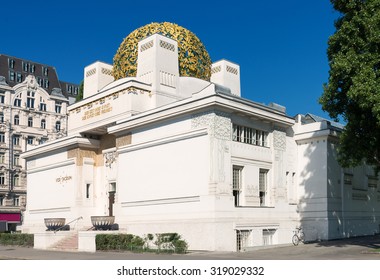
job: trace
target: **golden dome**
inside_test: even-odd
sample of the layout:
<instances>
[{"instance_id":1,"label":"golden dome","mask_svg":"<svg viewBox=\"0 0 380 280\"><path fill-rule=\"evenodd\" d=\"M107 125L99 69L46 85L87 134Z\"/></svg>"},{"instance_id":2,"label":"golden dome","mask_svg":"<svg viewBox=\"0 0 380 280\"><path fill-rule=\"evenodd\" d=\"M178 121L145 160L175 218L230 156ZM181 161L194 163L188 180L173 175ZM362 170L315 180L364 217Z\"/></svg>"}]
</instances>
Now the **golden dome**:
<instances>
[{"instance_id":1,"label":"golden dome","mask_svg":"<svg viewBox=\"0 0 380 280\"><path fill-rule=\"evenodd\" d=\"M143 39L149 36L157 33L177 41L178 45L179 71L180 76L194 77L209 81L211 73L211 60L209 55L204 46L194 33L176 24L166 22L161 23L154 23L148 24L135 30L124 39L116 53L113 60L113 75L115 80L126 77L136 77L137 68L138 42Z\"/></svg>"}]
</instances>

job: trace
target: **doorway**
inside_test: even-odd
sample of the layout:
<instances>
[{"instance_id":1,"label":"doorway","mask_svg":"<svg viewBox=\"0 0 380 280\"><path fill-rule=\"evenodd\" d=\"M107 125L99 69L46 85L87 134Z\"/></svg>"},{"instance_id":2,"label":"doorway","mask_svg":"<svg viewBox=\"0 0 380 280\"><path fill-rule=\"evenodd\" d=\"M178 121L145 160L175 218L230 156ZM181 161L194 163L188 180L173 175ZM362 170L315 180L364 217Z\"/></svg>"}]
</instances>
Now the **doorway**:
<instances>
[{"instance_id":1,"label":"doorway","mask_svg":"<svg viewBox=\"0 0 380 280\"><path fill-rule=\"evenodd\" d=\"M113 182L111 183L110 183L108 195L108 206L109 204L108 210L108 214L109 216L113 216L113 207L115 202L116 184L117 183Z\"/></svg>"}]
</instances>

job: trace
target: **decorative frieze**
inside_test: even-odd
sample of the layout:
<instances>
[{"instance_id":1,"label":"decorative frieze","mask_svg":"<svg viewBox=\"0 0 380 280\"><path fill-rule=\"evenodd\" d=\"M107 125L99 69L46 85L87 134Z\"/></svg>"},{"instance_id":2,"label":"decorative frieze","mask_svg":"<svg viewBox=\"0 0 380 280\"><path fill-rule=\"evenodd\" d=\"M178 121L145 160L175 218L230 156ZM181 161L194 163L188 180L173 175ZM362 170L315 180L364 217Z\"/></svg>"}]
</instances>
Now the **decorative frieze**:
<instances>
[{"instance_id":1,"label":"decorative frieze","mask_svg":"<svg viewBox=\"0 0 380 280\"><path fill-rule=\"evenodd\" d=\"M286 133L283 131L278 130L274 130L273 133L273 146L275 150L279 150L284 151L286 150Z\"/></svg>"},{"instance_id":2,"label":"decorative frieze","mask_svg":"<svg viewBox=\"0 0 380 280\"><path fill-rule=\"evenodd\" d=\"M132 135L130 132L129 134L122 136L116 138L116 146L117 148L128 145L132 143Z\"/></svg>"},{"instance_id":3,"label":"decorative frieze","mask_svg":"<svg viewBox=\"0 0 380 280\"><path fill-rule=\"evenodd\" d=\"M76 165L79 166L83 166L84 160L84 158L92 158L94 161L96 166L100 165L98 164L96 152L91 150L86 150L79 148L73 148L75 149L68 150L67 155L68 155L68 159L75 158L76 160Z\"/></svg>"},{"instance_id":4,"label":"decorative frieze","mask_svg":"<svg viewBox=\"0 0 380 280\"><path fill-rule=\"evenodd\" d=\"M220 112L216 112L210 111L212 112L206 112L198 114L192 116L192 129L203 127L208 127L209 134L214 137L221 140L231 140L231 122L230 115L226 113Z\"/></svg>"},{"instance_id":5,"label":"decorative frieze","mask_svg":"<svg viewBox=\"0 0 380 280\"><path fill-rule=\"evenodd\" d=\"M112 106L110 102L106 103L107 100L114 100L120 97L121 94L138 94L151 93L143 89L137 88L132 86L125 89L114 92L108 95L88 103L69 111L69 115L81 113L84 110L84 114L81 120L86 120L93 117L112 111Z\"/></svg>"},{"instance_id":6,"label":"decorative frieze","mask_svg":"<svg viewBox=\"0 0 380 280\"><path fill-rule=\"evenodd\" d=\"M117 152L115 151L110 152L104 153L104 163L106 167L111 167L114 162L115 164L117 157Z\"/></svg>"}]
</instances>

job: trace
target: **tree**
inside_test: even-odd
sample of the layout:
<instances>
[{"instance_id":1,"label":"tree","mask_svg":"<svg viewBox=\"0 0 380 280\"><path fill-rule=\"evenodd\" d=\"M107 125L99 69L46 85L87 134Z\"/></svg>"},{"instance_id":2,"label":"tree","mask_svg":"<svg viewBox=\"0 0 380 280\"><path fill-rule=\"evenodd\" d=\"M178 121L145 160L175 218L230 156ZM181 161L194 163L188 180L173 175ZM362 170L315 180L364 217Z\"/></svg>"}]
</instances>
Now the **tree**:
<instances>
[{"instance_id":1,"label":"tree","mask_svg":"<svg viewBox=\"0 0 380 280\"><path fill-rule=\"evenodd\" d=\"M346 124L345 128L340 136L340 143L338 151L338 160L343 167L360 165L363 161L380 169L380 0L330 0L335 10L340 11L340 18L335 22L336 32L329 38L327 52L330 69L328 83L324 85L324 91L320 99L323 110L329 113L330 117L337 121L342 118Z\"/></svg>"},{"instance_id":2,"label":"tree","mask_svg":"<svg viewBox=\"0 0 380 280\"><path fill-rule=\"evenodd\" d=\"M82 80L79 86L78 94L76 98L76 102L77 102L83 99L84 83L84 81Z\"/></svg>"}]
</instances>

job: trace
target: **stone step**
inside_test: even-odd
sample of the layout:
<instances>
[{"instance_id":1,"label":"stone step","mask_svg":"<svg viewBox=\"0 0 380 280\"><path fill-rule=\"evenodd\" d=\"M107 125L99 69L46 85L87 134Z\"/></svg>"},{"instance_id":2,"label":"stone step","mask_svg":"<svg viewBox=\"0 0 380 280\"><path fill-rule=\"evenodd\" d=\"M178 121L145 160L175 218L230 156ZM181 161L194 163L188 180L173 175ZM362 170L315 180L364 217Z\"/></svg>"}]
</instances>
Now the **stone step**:
<instances>
[{"instance_id":1,"label":"stone step","mask_svg":"<svg viewBox=\"0 0 380 280\"><path fill-rule=\"evenodd\" d=\"M78 249L78 233L75 233L59 241L51 247L55 250L66 251L77 251Z\"/></svg>"}]
</instances>

